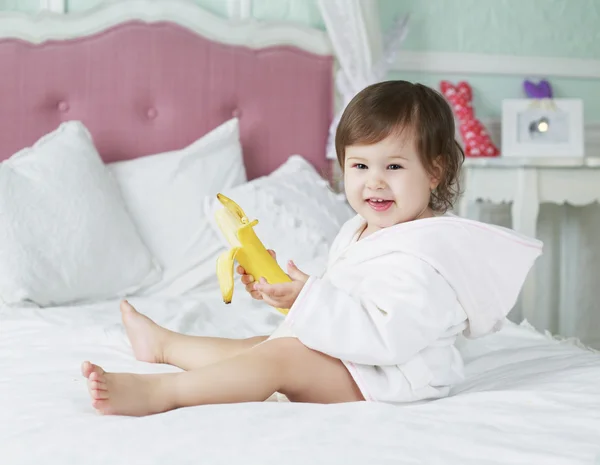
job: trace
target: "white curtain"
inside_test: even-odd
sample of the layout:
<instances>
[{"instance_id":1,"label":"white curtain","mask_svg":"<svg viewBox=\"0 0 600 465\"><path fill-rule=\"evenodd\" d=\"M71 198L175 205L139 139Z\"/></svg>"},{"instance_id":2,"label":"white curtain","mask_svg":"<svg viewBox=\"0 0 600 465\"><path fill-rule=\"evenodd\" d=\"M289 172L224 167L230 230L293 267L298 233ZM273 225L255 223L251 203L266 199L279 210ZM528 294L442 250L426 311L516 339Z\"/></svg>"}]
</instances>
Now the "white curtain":
<instances>
[{"instance_id":1,"label":"white curtain","mask_svg":"<svg viewBox=\"0 0 600 465\"><path fill-rule=\"evenodd\" d=\"M335 159L334 140L336 128L342 111L353 97L366 86L384 80L388 73L389 66L393 61L407 32L406 25L408 17L404 17L397 20L386 37L382 37L378 7L378 0L318 0L318 4L339 65L335 81L337 93L336 116L331 126L327 154L328 158Z\"/></svg>"},{"instance_id":2,"label":"white curtain","mask_svg":"<svg viewBox=\"0 0 600 465\"><path fill-rule=\"evenodd\" d=\"M538 218L537 237L544 242L544 253L536 264L536 302L535 313L528 321L539 330L547 331L554 335L566 338L576 338L588 346L600 349L600 205L594 204L583 207L577 207L566 205L542 204ZM497 205L481 202L469 207L467 216L481 221L511 227L510 205ZM520 305L518 304L511 314L511 319L520 323Z\"/></svg>"}]
</instances>

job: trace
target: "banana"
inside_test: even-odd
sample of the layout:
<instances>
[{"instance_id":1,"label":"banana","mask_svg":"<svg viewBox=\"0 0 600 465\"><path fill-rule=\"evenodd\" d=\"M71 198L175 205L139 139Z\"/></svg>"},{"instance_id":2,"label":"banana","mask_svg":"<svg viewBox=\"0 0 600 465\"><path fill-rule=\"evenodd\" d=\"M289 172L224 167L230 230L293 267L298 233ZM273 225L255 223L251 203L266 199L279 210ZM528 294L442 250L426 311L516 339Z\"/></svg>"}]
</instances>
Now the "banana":
<instances>
[{"instance_id":1,"label":"banana","mask_svg":"<svg viewBox=\"0 0 600 465\"><path fill-rule=\"evenodd\" d=\"M271 284L291 281L290 277L283 271L276 261L269 253L255 233L253 227L258 224L258 220L249 221L246 215L237 203L220 193L216 196L224 207L215 212L215 218L219 228L225 237L231 248L220 255L217 260L217 276L224 303L228 304L232 302L234 283L234 265L236 260L244 268L247 274L252 275L257 282L262 276ZM290 309L281 309L276 309L286 315Z\"/></svg>"}]
</instances>

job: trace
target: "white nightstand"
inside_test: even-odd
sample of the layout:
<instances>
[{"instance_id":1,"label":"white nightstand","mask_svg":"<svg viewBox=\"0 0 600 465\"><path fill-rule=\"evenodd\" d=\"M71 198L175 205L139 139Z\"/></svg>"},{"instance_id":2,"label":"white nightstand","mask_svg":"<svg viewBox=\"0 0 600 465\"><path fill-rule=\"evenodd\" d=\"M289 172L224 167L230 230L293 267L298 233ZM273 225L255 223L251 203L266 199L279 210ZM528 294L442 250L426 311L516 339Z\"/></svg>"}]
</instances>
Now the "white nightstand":
<instances>
[{"instance_id":1,"label":"white nightstand","mask_svg":"<svg viewBox=\"0 0 600 465\"><path fill-rule=\"evenodd\" d=\"M570 204L576 206L583 206L600 200L600 157L588 157L584 159L564 158L532 158L528 159L499 157L497 158L469 158L465 160L462 172L462 188L464 192L459 205L459 215L466 215L468 204L480 200L495 203L511 203L512 226L516 231L536 238L536 228L540 203ZM522 317L531 320L535 310L535 266L529 275L522 292Z\"/></svg>"}]
</instances>

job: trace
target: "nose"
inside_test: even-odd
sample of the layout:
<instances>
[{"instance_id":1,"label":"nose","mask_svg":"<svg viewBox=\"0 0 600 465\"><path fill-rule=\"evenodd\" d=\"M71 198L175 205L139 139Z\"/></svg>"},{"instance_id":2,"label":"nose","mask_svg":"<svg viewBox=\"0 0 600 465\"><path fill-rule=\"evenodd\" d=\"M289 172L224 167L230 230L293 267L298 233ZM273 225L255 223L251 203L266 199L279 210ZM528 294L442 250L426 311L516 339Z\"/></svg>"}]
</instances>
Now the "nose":
<instances>
[{"instance_id":1,"label":"nose","mask_svg":"<svg viewBox=\"0 0 600 465\"><path fill-rule=\"evenodd\" d=\"M369 189L378 190L384 189L386 185L385 181L382 174L378 170L370 170L366 185Z\"/></svg>"}]
</instances>

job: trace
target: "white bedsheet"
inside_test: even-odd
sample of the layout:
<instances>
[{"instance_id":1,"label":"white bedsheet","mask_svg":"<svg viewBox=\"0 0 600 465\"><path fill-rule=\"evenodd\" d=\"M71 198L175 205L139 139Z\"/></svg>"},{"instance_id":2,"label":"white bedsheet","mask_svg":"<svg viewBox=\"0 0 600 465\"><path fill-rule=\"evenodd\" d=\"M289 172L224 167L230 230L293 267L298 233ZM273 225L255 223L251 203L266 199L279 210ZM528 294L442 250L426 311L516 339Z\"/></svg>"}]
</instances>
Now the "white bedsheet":
<instances>
[{"instance_id":1,"label":"white bedsheet","mask_svg":"<svg viewBox=\"0 0 600 465\"><path fill-rule=\"evenodd\" d=\"M464 345L468 377L453 397L435 402L401 407L370 403L323 406L270 402L188 408L144 418L104 417L93 412L79 367L86 358L113 371L160 372L176 370L172 367L135 362L121 326L117 301L84 306L47 309L2 309L0 313L0 463L8 465L133 464L366 464L587 464L600 463L600 355L566 343L557 343L524 326L508 325L500 334ZM273 331L280 319L276 313L237 292L233 305L224 306L217 292L173 299L131 299L132 303L156 321L172 329L197 334L243 337Z\"/></svg>"}]
</instances>

